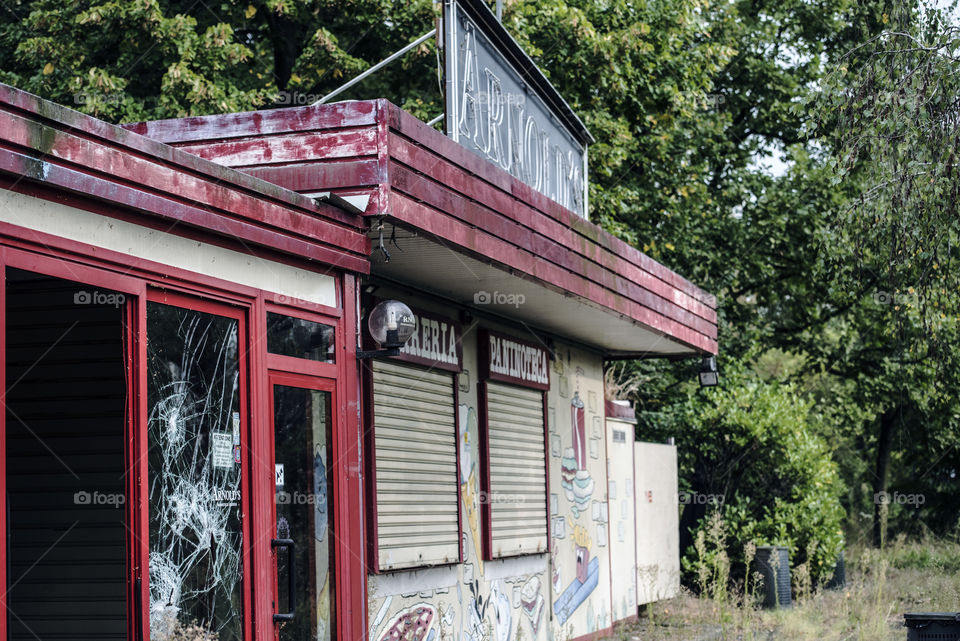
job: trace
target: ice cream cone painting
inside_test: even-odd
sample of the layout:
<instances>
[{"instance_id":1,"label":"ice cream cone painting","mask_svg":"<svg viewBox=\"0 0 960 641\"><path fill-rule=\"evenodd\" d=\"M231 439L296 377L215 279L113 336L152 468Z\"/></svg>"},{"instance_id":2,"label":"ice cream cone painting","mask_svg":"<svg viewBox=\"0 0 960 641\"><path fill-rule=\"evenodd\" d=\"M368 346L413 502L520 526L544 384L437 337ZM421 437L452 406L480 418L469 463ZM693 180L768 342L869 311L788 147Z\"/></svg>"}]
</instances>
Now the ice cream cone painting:
<instances>
[{"instance_id":1,"label":"ice cream cone painting","mask_svg":"<svg viewBox=\"0 0 960 641\"><path fill-rule=\"evenodd\" d=\"M579 396L579 391L576 391L571 402L571 432L574 455L576 462L576 469L581 470L586 469L587 459L587 451L585 409L584 403Z\"/></svg>"},{"instance_id":2,"label":"ice cream cone painting","mask_svg":"<svg viewBox=\"0 0 960 641\"><path fill-rule=\"evenodd\" d=\"M571 511L576 519L581 513L588 508L594 488L594 481L586 468L588 448L586 436L586 425L584 405L579 396L579 392L575 392L574 397L571 402L571 429L572 447L565 448L561 461L561 485L568 500L571 504Z\"/></svg>"},{"instance_id":3,"label":"ice cream cone painting","mask_svg":"<svg viewBox=\"0 0 960 641\"><path fill-rule=\"evenodd\" d=\"M476 562L481 575L483 572L483 563L480 542L478 504L478 496L476 490L476 484L475 471L472 471L467 481L462 487L462 493L465 511L473 542L476 555Z\"/></svg>"}]
</instances>

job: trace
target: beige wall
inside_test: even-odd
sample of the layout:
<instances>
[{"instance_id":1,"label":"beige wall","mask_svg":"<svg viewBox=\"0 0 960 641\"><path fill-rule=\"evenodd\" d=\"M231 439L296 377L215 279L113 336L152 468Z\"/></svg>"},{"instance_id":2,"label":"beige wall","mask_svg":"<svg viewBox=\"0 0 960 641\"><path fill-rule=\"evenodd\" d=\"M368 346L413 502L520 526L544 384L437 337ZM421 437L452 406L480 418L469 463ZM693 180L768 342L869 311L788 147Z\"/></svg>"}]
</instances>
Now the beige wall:
<instances>
[{"instance_id":1,"label":"beige wall","mask_svg":"<svg viewBox=\"0 0 960 641\"><path fill-rule=\"evenodd\" d=\"M677 460L676 447L672 445L637 442L635 448L636 531L637 593L638 605L673 597L679 592L679 520L678 497Z\"/></svg>"}]
</instances>

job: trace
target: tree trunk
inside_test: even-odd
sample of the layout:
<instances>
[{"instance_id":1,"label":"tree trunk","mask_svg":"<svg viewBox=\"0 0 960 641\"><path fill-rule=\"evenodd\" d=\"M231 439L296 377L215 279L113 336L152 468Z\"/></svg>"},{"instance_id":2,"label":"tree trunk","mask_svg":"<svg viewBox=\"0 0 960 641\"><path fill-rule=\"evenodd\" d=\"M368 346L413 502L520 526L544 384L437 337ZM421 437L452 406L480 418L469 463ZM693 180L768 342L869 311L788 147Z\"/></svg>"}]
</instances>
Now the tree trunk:
<instances>
[{"instance_id":1,"label":"tree trunk","mask_svg":"<svg viewBox=\"0 0 960 641\"><path fill-rule=\"evenodd\" d=\"M894 427L900 411L899 405L895 405L881 415L875 466L874 495L873 543L875 547L882 547L884 540L887 512L889 506L886 502L889 498L887 494L889 475L889 468L893 439Z\"/></svg>"},{"instance_id":2,"label":"tree trunk","mask_svg":"<svg viewBox=\"0 0 960 641\"><path fill-rule=\"evenodd\" d=\"M271 12L267 15L270 32L270 37L274 53L274 66L273 73L278 89L285 90L291 77L293 68L302 49L303 29L302 25L282 15L276 15Z\"/></svg>"}]
</instances>

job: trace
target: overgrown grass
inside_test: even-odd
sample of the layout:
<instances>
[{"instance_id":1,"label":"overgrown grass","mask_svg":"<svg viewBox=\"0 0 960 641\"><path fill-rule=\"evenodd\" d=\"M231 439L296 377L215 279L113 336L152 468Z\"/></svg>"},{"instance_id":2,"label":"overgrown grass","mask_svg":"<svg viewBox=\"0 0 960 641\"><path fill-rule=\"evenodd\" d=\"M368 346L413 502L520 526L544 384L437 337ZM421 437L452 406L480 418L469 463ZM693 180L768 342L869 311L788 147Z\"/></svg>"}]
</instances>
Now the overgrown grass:
<instances>
[{"instance_id":1,"label":"overgrown grass","mask_svg":"<svg viewBox=\"0 0 960 641\"><path fill-rule=\"evenodd\" d=\"M866 548L847 550L847 586L837 590L816 590L796 598L791 609L771 611L755 608L756 598L744 597L742 590L722 590L710 585L701 598L686 591L677 598L650 605L642 619L619 630L617 636L621 641L666 641L712 639L747 641L773 639L789 641L903 641L907 638L902 618L905 612L941 611L957 612L960 608L960 544L948 542L909 543L900 539L883 551Z\"/></svg>"}]
</instances>

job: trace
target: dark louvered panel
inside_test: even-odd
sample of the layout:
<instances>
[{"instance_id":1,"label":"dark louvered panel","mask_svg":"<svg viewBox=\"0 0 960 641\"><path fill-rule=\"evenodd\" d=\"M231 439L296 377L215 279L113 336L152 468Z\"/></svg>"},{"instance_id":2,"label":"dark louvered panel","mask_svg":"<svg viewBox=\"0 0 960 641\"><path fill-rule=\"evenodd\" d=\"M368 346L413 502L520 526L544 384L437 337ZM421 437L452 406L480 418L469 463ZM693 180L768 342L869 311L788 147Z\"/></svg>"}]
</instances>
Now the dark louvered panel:
<instances>
[{"instance_id":1,"label":"dark louvered panel","mask_svg":"<svg viewBox=\"0 0 960 641\"><path fill-rule=\"evenodd\" d=\"M94 289L17 270L7 271L6 353L7 399L7 485L9 513L8 541L8 622L11 641L34 639L71 641L126 639L126 585L124 507L124 381L122 308L116 306L84 303L77 293Z\"/></svg>"}]
</instances>

